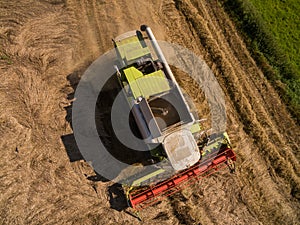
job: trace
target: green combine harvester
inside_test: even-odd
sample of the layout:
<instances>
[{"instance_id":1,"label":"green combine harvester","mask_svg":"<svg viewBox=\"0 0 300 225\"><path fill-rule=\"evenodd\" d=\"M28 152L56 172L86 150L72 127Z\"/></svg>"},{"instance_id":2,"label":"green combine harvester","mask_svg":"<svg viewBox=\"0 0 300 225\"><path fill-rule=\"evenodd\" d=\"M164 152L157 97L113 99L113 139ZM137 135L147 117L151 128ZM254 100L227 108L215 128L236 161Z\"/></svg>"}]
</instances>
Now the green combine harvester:
<instances>
[{"instance_id":1,"label":"green combine harvester","mask_svg":"<svg viewBox=\"0 0 300 225\"><path fill-rule=\"evenodd\" d=\"M151 162L153 166L139 173L127 178L127 184L123 186L129 206L135 209L141 209L158 201L163 197L168 196L203 177L213 173L218 169L228 166L233 172L236 158L231 146L227 133L214 134L207 137L201 127L201 121L195 119L187 102L151 30L148 26L142 25L141 31L137 30L128 32L119 36L113 40L117 54L119 66L116 65L116 75L131 109L132 114L141 136L152 156ZM146 38L150 40L146 42L142 32L146 33ZM199 137L205 136L200 142Z\"/></svg>"}]
</instances>

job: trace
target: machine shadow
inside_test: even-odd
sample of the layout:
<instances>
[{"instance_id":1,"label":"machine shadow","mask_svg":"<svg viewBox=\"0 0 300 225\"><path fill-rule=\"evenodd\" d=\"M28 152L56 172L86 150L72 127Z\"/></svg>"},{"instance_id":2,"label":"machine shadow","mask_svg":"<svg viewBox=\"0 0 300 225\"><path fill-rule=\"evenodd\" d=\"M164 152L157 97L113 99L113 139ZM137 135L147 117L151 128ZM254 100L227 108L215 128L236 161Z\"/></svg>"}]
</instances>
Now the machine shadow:
<instances>
[{"instance_id":1,"label":"machine shadow","mask_svg":"<svg viewBox=\"0 0 300 225\"><path fill-rule=\"evenodd\" d=\"M73 91L67 95L67 100L70 101L70 105L64 107L65 111L66 109L66 114L65 119L70 125L73 130L72 121L72 107L74 99L75 92L78 84L80 80L81 76L84 72L88 65L86 65L85 67L75 71L67 76L67 79ZM80 152L76 142L75 137L73 133L65 135L61 136L62 143L63 142L65 149L69 158L70 162L76 162L74 161L85 160Z\"/></svg>"},{"instance_id":2,"label":"machine shadow","mask_svg":"<svg viewBox=\"0 0 300 225\"><path fill-rule=\"evenodd\" d=\"M70 161L71 162L79 161L84 159L79 150L75 139L74 134L69 134L61 136L61 139L63 143Z\"/></svg>"},{"instance_id":3,"label":"machine shadow","mask_svg":"<svg viewBox=\"0 0 300 225\"><path fill-rule=\"evenodd\" d=\"M108 187L109 200L110 204L110 208L114 209L118 211L122 211L129 207L128 206L125 195L122 188L121 184L116 183Z\"/></svg>"},{"instance_id":4,"label":"machine shadow","mask_svg":"<svg viewBox=\"0 0 300 225\"><path fill-rule=\"evenodd\" d=\"M111 111L113 103L120 90L116 77L112 76L107 82L98 96L95 109L95 121L98 134L107 151L116 159L129 165L140 163L147 163L147 159L151 158L150 152L144 151L137 151L124 146L119 140L113 130L111 120ZM71 104L63 108L66 110L66 120L70 125L73 130L72 121L72 110L74 98L76 89L82 75L88 66L84 67L86 68L75 71L67 76L67 79L74 92L67 94L67 98ZM122 188L121 184L116 183L108 187L108 191L110 207L118 211L121 211L127 208L127 201ZM85 160L79 150L73 133L61 136L61 139L63 143L70 161L71 162L75 162L81 160ZM93 182L106 182L111 181L94 171L96 175L86 176L87 179ZM130 127L135 136L140 137L137 127L131 114L129 119ZM115 174L116 178L119 174Z\"/></svg>"}]
</instances>

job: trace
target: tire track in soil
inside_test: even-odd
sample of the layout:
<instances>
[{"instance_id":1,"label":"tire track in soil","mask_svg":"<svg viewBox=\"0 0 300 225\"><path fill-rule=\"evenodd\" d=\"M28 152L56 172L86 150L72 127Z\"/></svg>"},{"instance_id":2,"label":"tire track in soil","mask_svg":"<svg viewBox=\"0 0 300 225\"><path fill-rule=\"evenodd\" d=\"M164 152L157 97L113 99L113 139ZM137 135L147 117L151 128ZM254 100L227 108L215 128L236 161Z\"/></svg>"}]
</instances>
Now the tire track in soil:
<instances>
[{"instance_id":1,"label":"tire track in soil","mask_svg":"<svg viewBox=\"0 0 300 225\"><path fill-rule=\"evenodd\" d=\"M275 144L280 147L283 148L288 145L285 141L285 137L282 136L276 128L270 118L270 114L274 114L274 112L269 113L262 105L267 106L274 104L273 98L274 94L274 90L269 90L269 95L262 96L260 92L262 86L268 85L268 88L271 89L267 83L263 83L263 81L258 82L256 81L260 81L256 78L263 75L255 73L254 77L249 71L249 76L244 76L244 82L239 82L243 84L243 89L246 90L245 93L252 92L258 90L252 95L256 98L246 98L251 100L249 102L252 106L252 111L257 111L256 115L257 119L262 126L258 128L264 127L266 131L266 136L273 138L273 141L276 141ZM295 124L286 122L282 124L281 122L283 130L287 130L287 126L292 129L296 132L296 128ZM248 68L253 68L253 65L244 65L240 71L244 71L247 73ZM285 151L279 151L279 153L284 154L283 157L287 157L288 153L292 152L292 148ZM288 154L290 160L292 161L294 165L298 164L294 156ZM248 87L254 86L253 85L257 88L250 90L252 89ZM263 102L266 104L257 104L257 102ZM238 59L242 62L243 56ZM216 40L223 40L217 37ZM238 80L241 80L241 76L239 76ZM281 114L283 116L286 111ZM267 133L269 129L269 135ZM294 141L294 147L296 144ZM297 168L294 169L297 171ZM286 119L290 119L289 117ZM278 95L277 100L278 102ZM214 10L209 10L212 11ZM244 52L246 51L241 51Z\"/></svg>"},{"instance_id":2,"label":"tire track in soil","mask_svg":"<svg viewBox=\"0 0 300 225\"><path fill-rule=\"evenodd\" d=\"M288 114L285 106L281 103L280 99L276 93L272 89L268 83L263 83L262 79L264 78L262 73L258 73L252 70L254 65L255 67L255 62L250 56L248 51L245 51L246 49L244 44L235 45L237 43L233 41L238 39L238 34L229 32L234 28L232 24L225 20L220 20L218 16L220 12L217 10L216 1L214 1L211 8L211 12L214 13L215 18L223 29L224 30L223 35L228 39L228 43L231 49L237 58L239 58L242 63L246 61L249 66L243 65L246 73L247 71L250 75L254 73L259 76L249 76L253 83L255 83L258 91L259 89L262 99L263 97L264 104L267 108L269 112L268 116L272 118L272 122L277 123L273 125L280 130L285 130L285 138L290 138L295 143L290 144L292 149L292 146L296 147L299 142L293 134L296 132L297 134L297 128L294 123L290 116L286 117L287 122L282 120L281 115ZM275 107L276 105L280 111L279 113ZM293 126L289 129L286 128L291 125ZM231 38L230 36L231 35L235 38ZM272 93L268 93L269 90ZM224 12L221 13L225 14ZM227 25L226 27L225 22Z\"/></svg>"},{"instance_id":3,"label":"tire track in soil","mask_svg":"<svg viewBox=\"0 0 300 225\"><path fill-rule=\"evenodd\" d=\"M247 82L241 82L245 83L244 87L249 87L253 86L256 88L248 89L245 93L250 91L254 92L255 99L247 98L251 100L248 102L252 105L253 111L257 110L256 116L257 116L261 126L265 128L267 136L274 138L277 142L276 144L282 148L285 146L290 145L291 147L286 151L279 151L283 157L288 157L293 163L297 165L297 161L295 157L289 154L298 145L296 138L291 136L289 133L291 130L294 134L298 132L297 127L290 117L286 110L285 106L279 101L279 97L268 83L264 81L263 74L258 71L254 70L255 63L250 60L250 56L247 52L244 46L237 41L236 43L240 44L235 44L235 48L233 48L232 43L226 47L232 52L232 50L236 56L237 54L237 50L239 50L241 56L238 56L239 62L235 62L234 66L240 64L239 68L245 73L250 75L244 77ZM223 40L224 38L230 40L234 40L237 38L231 38L230 36L231 32L225 32L226 35L228 33L227 37L218 35L217 36L216 40ZM217 8L212 4L209 11L218 14L221 12L214 12ZM283 122L279 115L287 115L286 121ZM279 107L275 115L274 106L275 105ZM280 131L281 130L289 131L287 133L281 134ZM215 14L214 19L220 23L219 19ZM221 30L221 27L217 26L216 30ZM222 27L227 28L222 21ZM285 140L290 137L290 141L285 141ZM263 104L257 104L257 102L263 102ZM297 168L294 169L297 171Z\"/></svg>"}]
</instances>

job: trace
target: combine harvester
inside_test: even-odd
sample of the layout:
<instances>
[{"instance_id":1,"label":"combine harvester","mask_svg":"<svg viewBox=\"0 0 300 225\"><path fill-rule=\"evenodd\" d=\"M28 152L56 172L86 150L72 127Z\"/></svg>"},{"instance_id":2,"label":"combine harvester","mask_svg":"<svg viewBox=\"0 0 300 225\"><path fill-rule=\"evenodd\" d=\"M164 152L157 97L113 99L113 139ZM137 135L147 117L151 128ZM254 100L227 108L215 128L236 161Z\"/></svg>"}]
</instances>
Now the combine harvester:
<instances>
[{"instance_id":1,"label":"combine harvester","mask_svg":"<svg viewBox=\"0 0 300 225\"><path fill-rule=\"evenodd\" d=\"M113 40L120 65L116 67L118 80L129 103L135 122L144 141L152 156L150 169L144 171L129 177L123 187L129 206L137 210L142 209L159 201L164 198L201 179L212 174L219 169L229 167L230 171L234 171L234 162L237 158L231 147L229 138L226 132L207 136L206 132L202 130L201 121L195 119L186 100L183 95L166 60L150 28L143 24L140 31L132 31L121 35ZM151 45L146 42L141 32L146 33Z\"/></svg>"}]
</instances>

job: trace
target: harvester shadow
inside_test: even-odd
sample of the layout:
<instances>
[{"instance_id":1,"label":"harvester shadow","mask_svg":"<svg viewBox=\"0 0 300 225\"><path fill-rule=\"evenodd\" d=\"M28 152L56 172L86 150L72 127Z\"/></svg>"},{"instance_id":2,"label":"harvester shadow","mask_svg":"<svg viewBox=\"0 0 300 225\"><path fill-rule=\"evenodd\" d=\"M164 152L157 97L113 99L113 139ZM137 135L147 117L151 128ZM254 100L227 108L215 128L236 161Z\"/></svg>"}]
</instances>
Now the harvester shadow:
<instances>
[{"instance_id":1,"label":"harvester shadow","mask_svg":"<svg viewBox=\"0 0 300 225\"><path fill-rule=\"evenodd\" d=\"M126 201L126 197L125 196L121 185L117 183L108 187L109 200L110 204L110 208L114 209L118 211L122 211L126 209L128 206Z\"/></svg>"},{"instance_id":2,"label":"harvester shadow","mask_svg":"<svg viewBox=\"0 0 300 225\"><path fill-rule=\"evenodd\" d=\"M117 85L116 77L112 77L107 82L110 88L106 88L104 85L103 91L101 91L98 97L96 109L95 114L95 118L97 131L102 142L106 149L114 158L123 163L130 165L137 163L141 163L143 164L147 162L147 159L151 158L150 152L146 151L138 151L124 145L118 138L113 128L111 114L112 106L115 99L121 90L117 86L113 87L113 84ZM128 117L119 118L121 124L129 123L132 132L136 137L141 138L141 136L135 123L132 115L130 113L128 122ZM125 102L124 107L129 107L127 102ZM126 101L125 97L123 101Z\"/></svg>"},{"instance_id":3,"label":"harvester shadow","mask_svg":"<svg viewBox=\"0 0 300 225\"><path fill-rule=\"evenodd\" d=\"M94 170L95 175L87 176L86 176L88 180L95 182L100 182L98 181L103 182L107 182L110 180L102 176L95 171Z\"/></svg>"},{"instance_id":4,"label":"harvester shadow","mask_svg":"<svg viewBox=\"0 0 300 225\"><path fill-rule=\"evenodd\" d=\"M76 70L67 76L67 79L70 85L73 90L73 92L67 94L67 100L70 101L70 105L65 106L64 109L66 110L66 114L65 119L70 125L73 130L72 121L72 109L75 91L78 84L80 80L81 76L88 65L89 63L88 64L84 66L85 67L78 70ZM65 148L70 161L70 162L74 162L78 161L83 160L83 156L80 152L75 139L74 134L70 134L62 135L61 138ZM69 86L65 87L68 88Z\"/></svg>"},{"instance_id":5,"label":"harvester shadow","mask_svg":"<svg viewBox=\"0 0 300 225\"><path fill-rule=\"evenodd\" d=\"M72 162L83 160L83 157L79 150L75 140L74 134L69 134L61 136L62 141L65 147L67 154L71 163Z\"/></svg>"},{"instance_id":6,"label":"harvester shadow","mask_svg":"<svg viewBox=\"0 0 300 225\"><path fill-rule=\"evenodd\" d=\"M109 153L116 159L126 164L131 165L136 163L147 162L147 159L151 157L149 152L137 151L124 146L118 139L112 128L111 117L111 110L114 100L119 92L118 83L115 76L112 76L99 94L96 104L95 111L95 121L98 134L101 141ZM67 94L67 100L71 103L63 108L66 110L65 120L70 124L71 129L73 129L72 122L72 110L73 104L76 89L82 75L90 63L87 63L86 67L77 70L67 76L68 81L74 92ZM110 207L118 211L121 211L127 208L127 202L121 184L114 184L108 187L108 191ZM73 133L61 136L61 138L70 161L71 162L75 162L84 159L77 145L74 134ZM110 181L95 171L95 175L86 176L87 179L93 182L106 182ZM136 131L138 130L136 125L133 121L132 114L130 117L130 125L131 129L138 138L140 134ZM120 174L113 174L116 177ZM117 172L121 174L121 171Z\"/></svg>"},{"instance_id":7,"label":"harvester shadow","mask_svg":"<svg viewBox=\"0 0 300 225\"><path fill-rule=\"evenodd\" d=\"M147 159L151 157L149 152L145 151L139 151L129 148L122 144L113 130L111 119L111 111L113 103L115 99L121 90L120 89L116 76L112 76L106 83L100 92L96 103L95 112L95 118L96 128L100 139L103 144L108 152L116 159L120 161L129 165L136 163L147 162ZM72 121L72 111L73 101L77 101L74 98L76 88L84 71L85 70L80 69L67 76L67 79L75 92L68 94L67 98L71 104L63 108L68 112L65 118L70 125L73 130ZM76 141L73 134L67 134L69 135L60 136L65 146L66 150L71 162L77 161L82 159L81 155L77 146ZM123 123L130 123L131 130L136 137L140 138L140 134L131 114L129 117L129 121L123 121ZM123 101L126 101L125 97Z\"/></svg>"}]
</instances>

